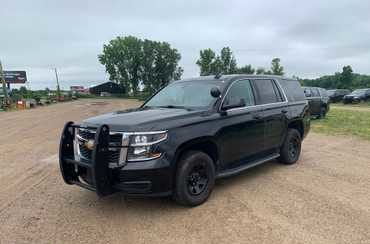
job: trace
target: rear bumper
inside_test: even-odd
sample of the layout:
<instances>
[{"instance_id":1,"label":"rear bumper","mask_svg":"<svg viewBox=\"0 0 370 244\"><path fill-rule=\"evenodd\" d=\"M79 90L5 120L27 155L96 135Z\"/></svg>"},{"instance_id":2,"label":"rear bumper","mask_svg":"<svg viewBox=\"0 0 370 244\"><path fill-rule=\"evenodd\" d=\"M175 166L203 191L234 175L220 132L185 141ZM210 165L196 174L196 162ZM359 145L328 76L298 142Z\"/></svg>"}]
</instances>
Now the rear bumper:
<instances>
[{"instance_id":1,"label":"rear bumper","mask_svg":"<svg viewBox=\"0 0 370 244\"><path fill-rule=\"evenodd\" d=\"M92 159L87 161L75 160L73 143L74 137L74 128L80 127L70 122L65 125L61 139L60 144L59 158L60 168L64 181L68 184L73 184L96 192L98 196L105 196L118 191L130 195L155 196L164 196L172 194L172 172L169 161L164 155L157 159L146 161L128 163L120 168L109 168L109 155L107 155L109 143L105 138L109 138L109 130L108 126L104 125L96 129L95 142L97 142L92 152Z\"/></svg>"}]
</instances>

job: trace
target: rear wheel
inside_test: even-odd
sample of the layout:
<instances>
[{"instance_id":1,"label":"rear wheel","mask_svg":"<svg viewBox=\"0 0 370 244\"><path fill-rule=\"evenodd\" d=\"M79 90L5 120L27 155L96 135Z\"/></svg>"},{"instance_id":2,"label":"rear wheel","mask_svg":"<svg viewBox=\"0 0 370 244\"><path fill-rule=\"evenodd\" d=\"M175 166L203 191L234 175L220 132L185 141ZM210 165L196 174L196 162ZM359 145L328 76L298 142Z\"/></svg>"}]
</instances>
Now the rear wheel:
<instances>
[{"instance_id":1,"label":"rear wheel","mask_svg":"<svg viewBox=\"0 0 370 244\"><path fill-rule=\"evenodd\" d=\"M319 118L325 118L326 114L327 110L326 112L326 107L321 107Z\"/></svg>"},{"instance_id":2,"label":"rear wheel","mask_svg":"<svg viewBox=\"0 0 370 244\"><path fill-rule=\"evenodd\" d=\"M298 130L294 129L289 129L285 140L280 150L280 157L278 158L279 162L283 163L284 164L292 164L296 163L299 158L301 151L301 136Z\"/></svg>"},{"instance_id":3,"label":"rear wheel","mask_svg":"<svg viewBox=\"0 0 370 244\"><path fill-rule=\"evenodd\" d=\"M189 151L182 156L178 164L176 179L176 184L174 193L174 197L177 202L183 205L192 206L196 206L201 204L206 201L211 193L214 186L215 178L215 169L213 160L206 154L202 152L196 151Z\"/></svg>"}]
</instances>

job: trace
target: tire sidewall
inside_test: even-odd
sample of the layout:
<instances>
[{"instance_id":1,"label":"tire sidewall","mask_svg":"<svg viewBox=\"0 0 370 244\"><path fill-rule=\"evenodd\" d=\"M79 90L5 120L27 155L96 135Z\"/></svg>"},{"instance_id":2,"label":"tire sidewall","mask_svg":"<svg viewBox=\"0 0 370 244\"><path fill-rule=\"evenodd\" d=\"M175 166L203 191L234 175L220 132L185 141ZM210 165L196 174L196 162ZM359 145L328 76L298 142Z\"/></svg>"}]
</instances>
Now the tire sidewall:
<instances>
[{"instance_id":1,"label":"tire sidewall","mask_svg":"<svg viewBox=\"0 0 370 244\"><path fill-rule=\"evenodd\" d=\"M179 162L176 177L175 195L175 199L180 203L184 205L193 206L199 205L206 201L211 193L214 186L215 180L215 168L214 163L210 157L206 154L202 152L196 151L190 151L183 156ZM189 193L188 186L188 177L193 167L200 164L204 165L207 173L208 179L207 185L205 189L198 195L193 195Z\"/></svg>"},{"instance_id":2,"label":"tire sidewall","mask_svg":"<svg viewBox=\"0 0 370 244\"><path fill-rule=\"evenodd\" d=\"M287 135L282 148L281 147L281 151L280 162L281 162L285 164L293 164L297 162L300 156L301 152L301 146L302 142L300 133L295 129L289 129L287 133ZM291 156L289 152L289 145L290 141L294 138L296 138L298 141L298 150L296 155L293 159Z\"/></svg>"}]
</instances>

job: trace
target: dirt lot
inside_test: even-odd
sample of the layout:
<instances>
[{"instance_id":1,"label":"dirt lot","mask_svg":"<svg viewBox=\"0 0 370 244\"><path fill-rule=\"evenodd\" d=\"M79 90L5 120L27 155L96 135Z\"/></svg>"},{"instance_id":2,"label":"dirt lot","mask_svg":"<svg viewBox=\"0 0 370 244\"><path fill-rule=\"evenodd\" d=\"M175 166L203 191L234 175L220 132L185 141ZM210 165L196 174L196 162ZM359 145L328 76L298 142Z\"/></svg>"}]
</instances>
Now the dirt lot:
<instances>
[{"instance_id":1,"label":"dirt lot","mask_svg":"<svg viewBox=\"0 0 370 244\"><path fill-rule=\"evenodd\" d=\"M311 133L303 145L303 153L299 163L293 166L284 166L271 162L250 170L236 177L218 181L211 198L204 205L194 208L185 208L177 205L168 199L146 198L128 198L118 194L99 200L94 193L74 186L65 185L59 173L57 154L60 132L65 121L71 120L78 121L87 117L105 112L138 105L134 100L81 100L79 101L19 112L0 113L0 127L2 132L0 139L0 243L186 243L364 243L370 243L370 142L350 137L334 137Z\"/></svg>"}]
</instances>

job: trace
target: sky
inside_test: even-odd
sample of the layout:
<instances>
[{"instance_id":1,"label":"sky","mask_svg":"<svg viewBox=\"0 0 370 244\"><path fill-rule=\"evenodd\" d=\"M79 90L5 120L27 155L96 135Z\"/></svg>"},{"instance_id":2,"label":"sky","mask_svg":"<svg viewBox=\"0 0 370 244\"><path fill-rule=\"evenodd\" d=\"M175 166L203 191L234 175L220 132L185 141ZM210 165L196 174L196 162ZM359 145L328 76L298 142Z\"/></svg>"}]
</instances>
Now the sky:
<instances>
[{"instance_id":1,"label":"sky","mask_svg":"<svg viewBox=\"0 0 370 244\"><path fill-rule=\"evenodd\" d=\"M0 58L5 70L26 70L29 82L27 86L33 89L55 88L55 79L54 68L58 69L59 79L62 87L67 88L71 85L83 85L88 86L109 80L104 68L98 61L97 57L102 51L102 46L117 36L133 35L142 38L168 42L182 54L180 65L185 71L182 78L199 76L199 67L195 64L201 49L211 48L219 52L222 47L229 46L233 51L239 65L250 64L255 67L270 67L271 58L279 57L287 76L297 76L305 78L313 78L340 71L343 66L350 64L356 73L370 74L370 1L363 0L309 1L285 0L261 0L257 1L227 0L190 0L184 1L166 0L156 1L100 0L80 1L0 0Z\"/></svg>"}]
</instances>

